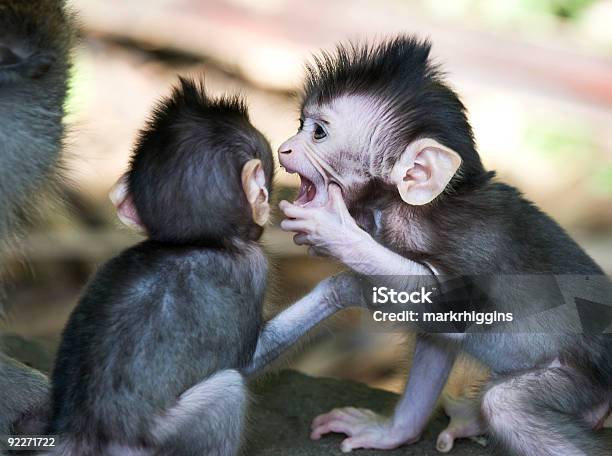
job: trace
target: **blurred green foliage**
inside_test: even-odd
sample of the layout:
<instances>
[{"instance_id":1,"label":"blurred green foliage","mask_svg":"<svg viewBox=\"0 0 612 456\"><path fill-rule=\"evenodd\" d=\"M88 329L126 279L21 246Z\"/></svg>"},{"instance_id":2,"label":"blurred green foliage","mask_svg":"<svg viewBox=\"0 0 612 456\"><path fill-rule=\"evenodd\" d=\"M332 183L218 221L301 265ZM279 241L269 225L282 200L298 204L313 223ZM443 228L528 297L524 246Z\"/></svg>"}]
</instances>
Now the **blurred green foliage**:
<instances>
[{"instance_id":1,"label":"blurred green foliage","mask_svg":"<svg viewBox=\"0 0 612 456\"><path fill-rule=\"evenodd\" d=\"M612 163L596 168L594 171L591 188L594 194L599 196L606 197L612 196Z\"/></svg>"},{"instance_id":2,"label":"blurred green foliage","mask_svg":"<svg viewBox=\"0 0 612 456\"><path fill-rule=\"evenodd\" d=\"M590 192L599 197L612 197L612 162L601 162L604 158L599 155L597 146L592 140L593 134L586 125L575 123L569 124L559 121L553 121L542 119L531 121L525 133L524 140L527 145L538 154L544 157L560 171L567 170L585 176L588 180L588 188Z\"/></svg>"},{"instance_id":3,"label":"blurred green foliage","mask_svg":"<svg viewBox=\"0 0 612 456\"><path fill-rule=\"evenodd\" d=\"M451 0L425 0L425 5L440 14L447 15L460 15L473 14L482 15L488 18L503 21L521 20L536 16L547 16L558 19L571 20L578 18L584 11L599 0Z\"/></svg>"},{"instance_id":4,"label":"blurred green foliage","mask_svg":"<svg viewBox=\"0 0 612 456\"><path fill-rule=\"evenodd\" d=\"M598 0L521 0L525 7L535 12L551 14L566 19L572 19L577 17L588 7Z\"/></svg>"},{"instance_id":5,"label":"blurred green foliage","mask_svg":"<svg viewBox=\"0 0 612 456\"><path fill-rule=\"evenodd\" d=\"M574 162L578 159L583 164L589 165L596 160L596 145L592 142L593 134L585 125L577 123L567 124L561 121L552 121L548 119L539 119L530 121L528 127L525 132L525 142L535 150L560 165L567 166L569 161Z\"/></svg>"}]
</instances>

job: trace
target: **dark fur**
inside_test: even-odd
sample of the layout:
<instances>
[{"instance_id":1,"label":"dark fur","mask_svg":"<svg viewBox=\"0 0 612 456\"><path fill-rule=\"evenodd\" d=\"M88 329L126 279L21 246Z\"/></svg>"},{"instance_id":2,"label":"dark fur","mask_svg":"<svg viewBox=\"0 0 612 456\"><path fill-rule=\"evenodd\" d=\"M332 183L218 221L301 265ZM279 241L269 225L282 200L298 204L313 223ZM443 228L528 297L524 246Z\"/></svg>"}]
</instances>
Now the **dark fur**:
<instances>
[{"instance_id":1,"label":"dark fur","mask_svg":"<svg viewBox=\"0 0 612 456\"><path fill-rule=\"evenodd\" d=\"M326 104L343 95L369 95L392 111L392 119L388 143L379 145L372 159L381 173L390 169L408 144L419 138L432 138L461 154L462 165L444 194L428 205L416 207L403 203L395 188L384 184L380 176L373 176L368 186L354 191L359 195L345 195L355 219L382 244L404 256L434 267L443 274L473 275L490 274L502 278L510 274L570 274L603 276L603 271L567 234L560 226L512 187L492 179L495 174L485 170L481 163L464 107L458 97L444 82L439 68L429 61L430 44L411 37L402 36L375 46L340 46L335 54L323 54L309 69L303 104L307 106ZM511 431L535 443L542 428L551 428L590 455L603 455L610 451L590 432L585 432L579 413L610 397L612 389L612 341L609 335L493 334L467 336L461 347L488 365L499 378L498 383L514 382L521 387L494 390L504 394L505 405L491 400L493 394L485 394L483 409L491 424L497 414L512 413L524 426ZM509 281L500 285L502 296L515 296L508 305L522 305L531 298L525 294L518 294ZM557 371L546 370L546 381L528 375L545 367L557 357L565 366ZM419 227L427 239L420 244L404 234L410 227ZM374 211L383 215L378 229L373 219ZM511 439L501 438L509 447L518 451ZM493 433L502 436L501 428L493 427ZM542 304L544 308L561 304L549 302Z\"/></svg>"},{"instance_id":2,"label":"dark fur","mask_svg":"<svg viewBox=\"0 0 612 456\"><path fill-rule=\"evenodd\" d=\"M65 11L64 0L0 0L0 117L2 121L0 127L0 240L5 237L18 219L27 213L28 202L32 200L36 191L45 186L55 170L63 144L64 128L62 121L64 114L64 102L67 94L70 50L74 40L71 23L71 16Z\"/></svg>"},{"instance_id":3,"label":"dark fur","mask_svg":"<svg viewBox=\"0 0 612 456\"><path fill-rule=\"evenodd\" d=\"M236 384L229 384L209 403L188 405L199 410L183 425L172 424L171 409L184 406L182 394L195 385L203 385L212 374L233 369L240 370L249 363L257 343L267 274L267 263L257 243L261 230L254 230L241 187L240 170L249 159L260 158L264 164L268 184L272 183L272 159L270 149L260 133L250 125L244 104L236 98L213 100L205 95L202 85L182 79L172 96L159 105L152 120L141 135L133 157L128 183L144 224L152 238L129 249L104 265L94 277L67 323L53 376L53 416L51 430L71 442L68 454L88 455L113 454L108 444L112 442L158 455L235 454L239 442L244 404L244 391L235 392Z\"/></svg>"},{"instance_id":4,"label":"dark fur","mask_svg":"<svg viewBox=\"0 0 612 456\"><path fill-rule=\"evenodd\" d=\"M394 118L401 121L394 124L389 146L391 154L373 157L380 167L397 159L396 154L417 138L430 137L456 151L462 158L461 179L455 179L450 186L470 186L487 180L495 174L485 171L476 151L472 129L467 120L466 109L455 92L445 84L440 67L429 60L431 44L427 41L421 41L411 36L402 36L376 45L338 45L335 54L324 52L314 59L314 65L307 65L307 74L301 106L313 104L321 105L344 95L360 95L371 96L389 107Z\"/></svg>"},{"instance_id":5,"label":"dark fur","mask_svg":"<svg viewBox=\"0 0 612 456\"><path fill-rule=\"evenodd\" d=\"M67 13L64 0L0 0L0 258L4 247L12 247L11 237L21 222L31 214L39 195L52 188L64 139L63 117L71 50L74 40L71 14ZM16 433L19 427L32 429L25 421L31 416L35 422L44 418L37 413L45 409L47 402L47 380L43 375L0 354L0 434ZM0 282L0 321L3 316L3 290Z\"/></svg>"},{"instance_id":6,"label":"dark fur","mask_svg":"<svg viewBox=\"0 0 612 456\"><path fill-rule=\"evenodd\" d=\"M236 237L251 240L259 239L262 229L251 220L251 210L243 193L236 194L236 182L240 182L241 165L253 157L261 159L267 176L272 176L273 164L267 141L249 122L246 106L237 96L216 100L207 98L202 89L186 80L181 80L181 86L174 91L173 96L160 104L139 140L132 160L129 181L129 190L142 222L147 229L151 239L170 242L216 245Z\"/></svg>"}]
</instances>

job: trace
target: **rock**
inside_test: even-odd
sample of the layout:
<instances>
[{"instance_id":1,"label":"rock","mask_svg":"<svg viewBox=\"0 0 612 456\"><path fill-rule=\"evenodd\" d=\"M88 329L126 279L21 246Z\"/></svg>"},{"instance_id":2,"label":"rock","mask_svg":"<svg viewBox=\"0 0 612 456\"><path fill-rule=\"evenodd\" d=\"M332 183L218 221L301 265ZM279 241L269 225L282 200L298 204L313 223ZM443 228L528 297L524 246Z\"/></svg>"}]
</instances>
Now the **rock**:
<instances>
[{"instance_id":1,"label":"rock","mask_svg":"<svg viewBox=\"0 0 612 456\"><path fill-rule=\"evenodd\" d=\"M253 384L254 397L250 415L250 427L244 454L250 456L293 456L342 455L340 443L344 437L339 434L327 436L318 441L309 440L310 424L315 415L327 412L334 407L347 406L363 407L390 414L398 398L396 394L381 390L371 388L364 384L327 378L313 378L291 370L284 370L257 380ZM438 456L442 455L435 448L435 441L439 431L445 427L447 419L441 414L434 418L424 436L418 443L391 451L358 450L356 454L366 456L380 455L389 456L399 455ZM458 440L451 452L451 456L492 456L492 451L470 440Z\"/></svg>"},{"instance_id":2,"label":"rock","mask_svg":"<svg viewBox=\"0 0 612 456\"><path fill-rule=\"evenodd\" d=\"M253 393L244 456L314 456L341 455L340 444L344 436L340 434L325 436L319 441L309 440L310 424L313 418L336 407L351 406L368 408L381 413L390 414L399 397L393 393L369 387L363 383L325 378L315 378L290 370L283 370L276 373L267 374L251 383ZM29 341L13 334L0 334L0 344L9 355L47 374L52 364L54 350L45 344ZM421 440L415 444L390 451L358 450L356 454L366 456L441 456L434 447L437 436L449 420L440 412L431 421ZM472 440L462 439L455 442L450 456L486 456L503 454L484 447ZM612 446L612 428L603 431ZM1 398L6 404L7 398Z\"/></svg>"}]
</instances>

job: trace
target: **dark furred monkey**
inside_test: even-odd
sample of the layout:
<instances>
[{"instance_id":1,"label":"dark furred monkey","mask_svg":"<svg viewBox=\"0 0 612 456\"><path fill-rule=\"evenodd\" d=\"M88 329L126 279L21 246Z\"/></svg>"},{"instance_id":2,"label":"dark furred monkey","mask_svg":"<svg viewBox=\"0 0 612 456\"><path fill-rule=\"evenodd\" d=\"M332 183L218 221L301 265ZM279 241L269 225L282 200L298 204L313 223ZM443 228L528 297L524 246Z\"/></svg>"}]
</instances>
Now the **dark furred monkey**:
<instances>
[{"instance_id":1,"label":"dark furred monkey","mask_svg":"<svg viewBox=\"0 0 612 456\"><path fill-rule=\"evenodd\" d=\"M61 435L59 454L79 456L120 455L235 455L239 449L246 402L246 391L240 370L252 360L261 323L261 312L267 277L267 263L258 243L269 213L268 196L273 176L273 161L267 140L249 122L245 105L237 98L210 99L201 85L181 78L180 86L157 109L137 143L125 182L129 191L118 192L132 197L121 201L120 211L125 218L137 218L149 235L147 240L121 253L102 267L90 283L66 326L53 375L53 414L50 432Z\"/></svg>"},{"instance_id":2,"label":"dark furred monkey","mask_svg":"<svg viewBox=\"0 0 612 456\"><path fill-rule=\"evenodd\" d=\"M280 163L290 172L299 173L302 183L296 202L280 204L287 218L282 223L283 229L297 232L294 241L340 260L358 274L413 277L414 287L431 282L434 274L490 274L500 278L499 290L510 306L531 299L503 279L514 274L594 275L599 277L603 288L610 285L599 266L550 218L539 210L514 188L496 181L481 163L462 102L445 83L437 65L431 64L429 43L403 36L372 46L340 46L335 54L323 54L309 69L302 106L300 131L279 148ZM561 333L537 334L533 330L520 334L435 334L418 336L411 373L403 396L391 418L352 408L337 409L313 420L313 439L333 431L349 435L342 445L343 452L358 448L393 448L419 440L459 350L465 350L490 368L495 378L484 392L481 409L488 430L514 455L607 455L611 451L593 430L600 427L609 412L612 399L612 339L608 336L579 334L555 321L545 322L560 325ZM307 296L271 321L261 335L251 372L258 370L315 323L346 305L364 301L355 276L347 275L328 279ZM486 429L475 421L457 436L475 435ZM558 306L563 302L542 301L543 309ZM448 450L447 442L441 442L440 449Z\"/></svg>"},{"instance_id":3,"label":"dark furred monkey","mask_svg":"<svg viewBox=\"0 0 612 456\"><path fill-rule=\"evenodd\" d=\"M0 0L0 269L3 265L2 251L14 233L19 221L31 214L32 204L43 190L50 190L53 184L64 136L63 117L70 61L70 50L74 40L70 14L66 12L64 0ZM28 421L42 418L46 406L48 383L43 375L0 353L0 434L11 434L20 430L34 432ZM0 318L2 314L4 296L0 288Z\"/></svg>"},{"instance_id":4,"label":"dark furred monkey","mask_svg":"<svg viewBox=\"0 0 612 456\"><path fill-rule=\"evenodd\" d=\"M24 206L34 197L33 193L45 185L54 171L62 145L64 130L62 123L67 86L70 50L74 40L70 16L66 13L64 0L0 0L0 240L5 238L17 215L26 213Z\"/></svg>"}]
</instances>

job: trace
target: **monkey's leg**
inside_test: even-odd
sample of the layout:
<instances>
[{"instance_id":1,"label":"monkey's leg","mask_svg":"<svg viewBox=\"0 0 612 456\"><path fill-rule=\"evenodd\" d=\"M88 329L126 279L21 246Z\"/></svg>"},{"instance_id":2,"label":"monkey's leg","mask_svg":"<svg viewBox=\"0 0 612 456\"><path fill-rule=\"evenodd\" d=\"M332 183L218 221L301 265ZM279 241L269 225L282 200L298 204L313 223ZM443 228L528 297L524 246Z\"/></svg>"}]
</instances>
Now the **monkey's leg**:
<instances>
[{"instance_id":1,"label":"monkey's leg","mask_svg":"<svg viewBox=\"0 0 612 456\"><path fill-rule=\"evenodd\" d=\"M192 387L181 395L176 405L157 418L151 434L154 440L160 443L156 456L199 456L203 455L230 456L236 455L240 448L247 402L247 392L242 375L234 370L224 370L217 373Z\"/></svg>"},{"instance_id":2,"label":"monkey's leg","mask_svg":"<svg viewBox=\"0 0 612 456\"><path fill-rule=\"evenodd\" d=\"M584 418L584 413L602 401L606 392L596 387L586 377L566 366L532 371L494 383L485 394L482 403L482 413L491 433L516 455L562 456L602 456L612 454L612 449L606 447Z\"/></svg>"},{"instance_id":3,"label":"monkey's leg","mask_svg":"<svg viewBox=\"0 0 612 456\"><path fill-rule=\"evenodd\" d=\"M475 437L486 433L486 427L480 413L480 400L476 398L461 397L456 399L446 396L442 402L445 413L450 418L450 422L446 429L439 434L436 444L436 449L441 452L449 452L453 447L455 439L462 438Z\"/></svg>"},{"instance_id":4,"label":"monkey's leg","mask_svg":"<svg viewBox=\"0 0 612 456\"><path fill-rule=\"evenodd\" d=\"M342 273L324 280L317 285L314 290L267 322L259 336L255 353L251 363L243 372L247 375L253 375L278 357L301 337L320 322L342 309L352 306L365 306L365 301L361 289L361 282L357 276L347 273Z\"/></svg>"},{"instance_id":5,"label":"monkey's leg","mask_svg":"<svg viewBox=\"0 0 612 456\"><path fill-rule=\"evenodd\" d=\"M369 410L349 408L336 409L326 414L316 417L312 424L311 438L317 440L323 435L332 432L344 433L350 436L342 442L341 450L345 453L358 448L391 449L407 444L416 442L420 437L432 413L453 366L456 354L453 348L423 336L418 336L413 361L407 386L392 418L383 417Z\"/></svg>"},{"instance_id":6,"label":"monkey's leg","mask_svg":"<svg viewBox=\"0 0 612 456\"><path fill-rule=\"evenodd\" d=\"M49 386L48 379L42 374L20 363L5 355L0 352L0 402L2 410L0 414L0 435L9 435L17 432L31 434L40 434L46 425L49 395Z\"/></svg>"}]
</instances>

